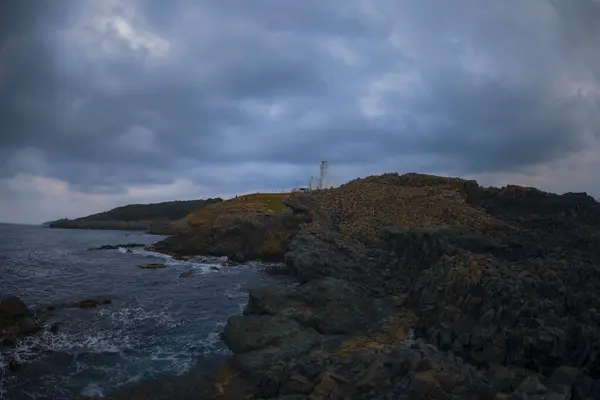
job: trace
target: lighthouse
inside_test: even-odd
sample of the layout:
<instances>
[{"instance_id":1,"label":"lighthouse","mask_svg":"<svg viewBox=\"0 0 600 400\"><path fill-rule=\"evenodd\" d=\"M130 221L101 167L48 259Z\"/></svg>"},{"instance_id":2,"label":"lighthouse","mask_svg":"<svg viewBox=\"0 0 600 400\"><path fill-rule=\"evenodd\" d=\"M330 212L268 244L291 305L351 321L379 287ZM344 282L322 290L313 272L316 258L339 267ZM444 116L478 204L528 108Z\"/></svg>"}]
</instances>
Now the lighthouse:
<instances>
[{"instance_id":1,"label":"lighthouse","mask_svg":"<svg viewBox=\"0 0 600 400\"><path fill-rule=\"evenodd\" d=\"M322 160L320 167L320 189L326 189L330 188L330 184L329 180L328 171L329 168L328 163L326 160Z\"/></svg>"},{"instance_id":2,"label":"lighthouse","mask_svg":"<svg viewBox=\"0 0 600 400\"><path fill-rule=\"evenodd\" d=\"M309 181L309 190L313 190L328 189L332 188L333 186L330 181L329 174L329 166L327 160L322 160L320 167L320 173L319 178L311 177Z\"/></svg>"}]
</instances>

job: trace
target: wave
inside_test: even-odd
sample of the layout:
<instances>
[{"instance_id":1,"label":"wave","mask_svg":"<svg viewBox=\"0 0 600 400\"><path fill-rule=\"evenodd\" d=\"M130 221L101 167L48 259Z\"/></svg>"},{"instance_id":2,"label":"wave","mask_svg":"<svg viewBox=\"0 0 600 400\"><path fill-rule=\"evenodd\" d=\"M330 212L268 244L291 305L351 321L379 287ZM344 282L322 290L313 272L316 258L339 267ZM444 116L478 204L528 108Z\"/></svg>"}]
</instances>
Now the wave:
<instances>
[{"instance_id":1,"label":"wave","mask_svg":"<svg viewBox=\"0 0 600 400\"><path fill-rule=\"evenodd\" d=\"M26 338L14 347L0 351L0 399L15 391L24 395L27 388L40 387L42 391L29 394L35 398L44 398L43 387L49 390L58 384L67 390L72 381L84 382L85 386L78 389L80 396L100 396L114 388L165 375L179 375L189 371L202 356L229 354L229 350L221 344L219 335L225 322L212 322L212 328L204 338L198 338L197 332L174 335L166 335L165 333L182 325L183 319L174 317L164 310L147 310L141 307L127 307L113 311L109 308L95 310L95 318L63 332L54 333L47 330ZM36 365L44 371L40 376L33 377L26 372L15 375L8 372L8 360L14 360L22 365ZM29 383L20 382L19 377L27 379ZM47 367L39 367L43 363Z\"/></svg>"}]
</instances>

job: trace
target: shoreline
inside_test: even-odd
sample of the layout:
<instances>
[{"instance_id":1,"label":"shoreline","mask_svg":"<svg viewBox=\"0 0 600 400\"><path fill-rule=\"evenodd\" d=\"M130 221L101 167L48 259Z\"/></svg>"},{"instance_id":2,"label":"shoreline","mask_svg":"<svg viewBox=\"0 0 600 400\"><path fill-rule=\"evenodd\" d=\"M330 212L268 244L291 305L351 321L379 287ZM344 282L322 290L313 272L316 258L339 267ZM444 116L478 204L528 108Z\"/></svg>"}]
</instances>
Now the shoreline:
<instances>
[{"instance_id":1,"label":"shoreline","mask_svg":"<svg viewBox=\"0 0 600 400\"><path fill-rule=\"evenodd\" d=\"M448 198L455 203L446 211L442 202L437 210L426 206L424 212L451 223L436 223L429 227L381 227L379 236L361 237L344 231L331 213L294 236L285 255L286 264L302 284L297 288L267 288L251 291L244 316L230 318L222 337L235 354L234 361L254 386L253 395L257 398L337 398L376 399L403 392L407 398L459 398L467 394L476 398L506 398L524 395L558 399L576 392L583 395L589 382L600 382L600 364L593 349L600 344L600 335L593 334L600 318L593 307L589 312L578 303L600 305L596 292L581 285L600 285L600 248L593 239L600 230L600 204L584 194L553 195L527 187L481 188L474 182L444 178L409 176L407 180L434 180L425 184L401 181L402 189L432 201ZM386 180L404 179L398 175L372 178ZM410 330L416 331L416 340L407 344ZM580 226L575 235L566 226ZM415 214L404 217L414 220Z\"/></svg>"},{"instance_id":2,"label":"shoreline","mask_svg":"<svg viewBox=\"0 0 600 400\"><path fill-rule=\"evenodd\" d=\"M570 193L557 195L523 187L483 188L473 181L414 174L389 174L353 181L337 189L291 196L286 202L288 211L260 216L240 214L203 225L196 217L197 228L184 235L172 236L152 246L155 252L181 258L202 251L244 262L265 255L283 260L285 266L280 272L290 274L296 283L289 286L273 285L250 290L243 314L230 316L221 336L234 356L214 372L213 384L220 388L215 399L227 400L241 394L258 399L387 399L393 396L403 399L507 399L534 398L542 399L593 398L592 388L600 384L600 258L600 204L585 194Z\"/></svg>"}]
</instances>

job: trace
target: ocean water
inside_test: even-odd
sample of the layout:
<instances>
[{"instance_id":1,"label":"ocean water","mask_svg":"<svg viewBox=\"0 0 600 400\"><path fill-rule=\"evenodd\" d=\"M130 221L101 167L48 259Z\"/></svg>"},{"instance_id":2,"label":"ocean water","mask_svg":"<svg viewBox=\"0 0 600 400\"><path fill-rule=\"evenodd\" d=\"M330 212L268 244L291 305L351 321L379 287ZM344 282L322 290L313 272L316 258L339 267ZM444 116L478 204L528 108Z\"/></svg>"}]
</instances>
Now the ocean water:
<instances>
[{"instance_id":1,"label":"ocean water","mask_svg":"<svg viewBox=\"0 0 600 400\"><path fill-rule=\"evenodd\" d=\"M44 314L47 328L56 323L57 332L46 330L28 338L14 348L0 348L0 399L68 399L82 395L104 395L148 381L174 377L188 372L211 368L230 354L218 336L228 317L241 312L246 302L248 289L270 283L288 284L288 278L268 275L259 263L215 269L219 260L176 261L167 256L136 249L128 253L124 249L92 251L86 249L107 244L139 243L152 244L163 237L135 232L50 229L34 226L0 224L0 298L10 295L18 295L32 310ZM80 309L74 306L86 298L111 300L112 304L92 309ZM146 263L166 263L167 268L152 270L139 269L137 265ZM16 373L7 370L8 360L16 360L23 367ZM182 278L180 273L193 270L194 276ZM58 307L56 311L44 311L50 305Z\"/></svg>"}]
</instances>

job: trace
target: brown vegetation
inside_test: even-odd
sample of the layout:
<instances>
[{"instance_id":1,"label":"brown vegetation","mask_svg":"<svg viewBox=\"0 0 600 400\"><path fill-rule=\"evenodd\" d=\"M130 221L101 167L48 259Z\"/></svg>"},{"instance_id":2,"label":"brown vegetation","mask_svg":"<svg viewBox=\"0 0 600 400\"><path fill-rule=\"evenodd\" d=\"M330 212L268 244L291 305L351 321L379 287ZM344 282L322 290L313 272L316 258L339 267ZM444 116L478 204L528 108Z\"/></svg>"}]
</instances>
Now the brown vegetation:
<instances>
[{"instance_id":1,"label":"brown vegetation","mask_svg":"<svg viewBox=\"0 0 600 400\"><path fill-rule=\"evenodd\" d=\"M241 196L228 200L206 206L188 215L186 219L188 226L194 229L198 229L215 226L217 227L227 223L236 218L250 218L262 215L271 215L277 212L285 210L286 207L281 200L288 197L290 193L255 193Z\"/></svg>"}]
</instances>

